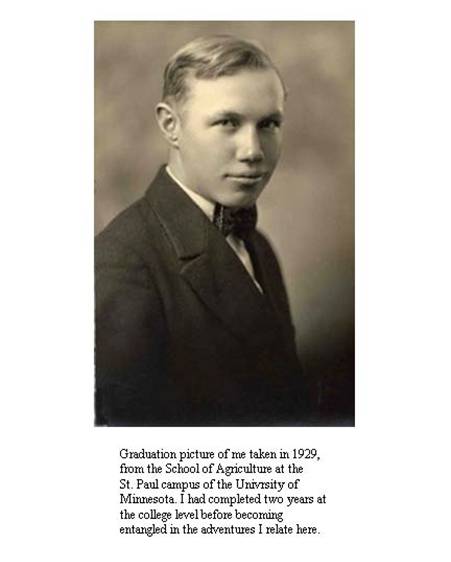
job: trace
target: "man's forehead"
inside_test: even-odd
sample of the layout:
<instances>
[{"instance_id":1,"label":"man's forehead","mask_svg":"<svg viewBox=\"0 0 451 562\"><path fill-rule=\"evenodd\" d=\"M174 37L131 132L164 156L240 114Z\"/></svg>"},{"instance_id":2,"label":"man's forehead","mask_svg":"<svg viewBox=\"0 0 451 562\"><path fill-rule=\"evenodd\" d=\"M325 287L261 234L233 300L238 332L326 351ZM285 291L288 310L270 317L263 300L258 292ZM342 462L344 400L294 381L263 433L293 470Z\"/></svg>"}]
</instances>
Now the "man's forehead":
<instances>
[{"instance_id":1,"label":"man's forehead","mask_svg":"<svg viewBox=\"0 0 451 562\"><path fill-rule=\"evenodd\" d=\"M282 113L284 104L284 90L280 78L273 69L244 69L234 74L222 76L215 78L198 78L191 76L187 78L187 96L184 104L187 111L191 108L203 112L234 112L238 113L251 107L258 111L272 113L277 112Z\"/></svg>"}]
</instances>

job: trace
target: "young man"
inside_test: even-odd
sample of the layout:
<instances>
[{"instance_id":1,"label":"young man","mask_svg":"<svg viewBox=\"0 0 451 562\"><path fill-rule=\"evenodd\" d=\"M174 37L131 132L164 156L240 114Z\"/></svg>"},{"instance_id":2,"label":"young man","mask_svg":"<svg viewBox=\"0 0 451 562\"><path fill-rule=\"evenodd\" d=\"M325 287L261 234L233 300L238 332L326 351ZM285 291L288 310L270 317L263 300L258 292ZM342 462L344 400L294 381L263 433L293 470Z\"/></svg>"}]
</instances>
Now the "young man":
<instances>
[{"instance_id":1,"label":"young man","mask_svg":"<svg viewBox=\"0 0 451 562\"><path fill-rule=\"evenodd\" d=\"M267 54L253 44L230 36L211 36L194 40L173 55L164 71L163 101L156 106L157 121L169 147L168 164L162 167L144 197L115 218L96 239L96 424L113 425L294 425L303 423L306 412L306 396L296 353L287 298L277 259L265 238L256 231L256 201L271 177L279 157L285 94L283 83Z\"/></svg>"}]
</instances>

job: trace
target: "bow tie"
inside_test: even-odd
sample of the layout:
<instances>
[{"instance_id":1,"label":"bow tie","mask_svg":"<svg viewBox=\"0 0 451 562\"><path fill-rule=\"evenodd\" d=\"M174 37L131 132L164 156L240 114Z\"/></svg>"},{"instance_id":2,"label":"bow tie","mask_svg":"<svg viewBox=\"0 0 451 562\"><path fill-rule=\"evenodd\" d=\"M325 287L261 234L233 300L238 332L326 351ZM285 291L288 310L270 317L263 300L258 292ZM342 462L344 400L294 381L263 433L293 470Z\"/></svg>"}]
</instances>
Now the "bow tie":
<instances>
[{"instance_id":1,"label":"bow tie","mask_svg":"<svg viewBox=\"0 0 451 562\"><path fill-rule=\"evenodd\" d=\"M257 210L255 205L251 207L234 209L217 204L215 206L213 218L213 223L223 234L226 238L230 233L242 239L246 239L255 229L257 221Z\"/></svg>"}]
</instances>

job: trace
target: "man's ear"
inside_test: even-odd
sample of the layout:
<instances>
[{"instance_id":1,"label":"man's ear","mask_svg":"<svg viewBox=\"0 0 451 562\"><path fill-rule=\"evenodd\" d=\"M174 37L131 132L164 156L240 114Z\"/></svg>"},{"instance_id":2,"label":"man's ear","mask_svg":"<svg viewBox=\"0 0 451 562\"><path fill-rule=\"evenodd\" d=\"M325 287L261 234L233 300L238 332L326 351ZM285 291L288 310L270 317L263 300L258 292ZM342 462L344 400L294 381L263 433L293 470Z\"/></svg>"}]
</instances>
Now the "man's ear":
<instances>
[{"instance_id":1,"label":"man's ear","mask_svg":"<svg viewBox=\"0 0 451 562\"><path fill-rule=\"evenodd\" d=\"M161 131L171 147L178 148L179 144L179 139L180 119L175 109L167 103L161 102L156 107L156 118Z\"/></svg>"}]
</instances>

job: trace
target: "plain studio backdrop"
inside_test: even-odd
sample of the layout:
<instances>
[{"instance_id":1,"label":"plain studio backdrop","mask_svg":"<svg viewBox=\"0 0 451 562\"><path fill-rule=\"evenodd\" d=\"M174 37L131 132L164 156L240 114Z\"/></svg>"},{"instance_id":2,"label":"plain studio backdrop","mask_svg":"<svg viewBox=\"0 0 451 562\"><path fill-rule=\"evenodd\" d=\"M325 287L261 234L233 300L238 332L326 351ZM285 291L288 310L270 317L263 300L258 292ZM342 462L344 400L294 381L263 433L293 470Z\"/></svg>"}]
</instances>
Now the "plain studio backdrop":
<instances>
[{"instance_id":1,"label":"plain studio backdrop","mask_svg":"<svg viewBox=\"0 0 451 562\"><path fill-rule=\"evenodd\" d=\"M166 161L166 145L155 122L154 107L161 97L163 71L168 59L176 50L196 36L213 33L229 33L260 42L281 72L288 90L282 153L278 168L259 201L259 228L267 234L280 259L290 299L299 352L318 415L315 422L321 425L352 425L354 421L354 23L350 22L101 22L95 23L95 229L98 233L114 216L142 195L162 163Z\"/></svg>"}]
</instances>

